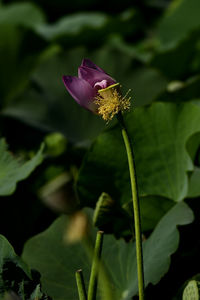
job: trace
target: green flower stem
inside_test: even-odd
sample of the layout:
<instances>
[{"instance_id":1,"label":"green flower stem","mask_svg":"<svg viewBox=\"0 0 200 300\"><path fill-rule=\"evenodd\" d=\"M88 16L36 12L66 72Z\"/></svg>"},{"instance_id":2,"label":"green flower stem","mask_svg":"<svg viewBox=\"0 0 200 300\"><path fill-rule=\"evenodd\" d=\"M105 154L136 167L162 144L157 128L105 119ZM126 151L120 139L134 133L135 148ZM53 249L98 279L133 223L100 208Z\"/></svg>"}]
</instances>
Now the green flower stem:
<instances>
[{"instance_id":1,"label":"green flower stem","mask_svg":"<svg viewBox=\"0 0 200 300\"><path fill-rule=\"evenodd\" d=\"M79 300L87 300L87 296L86 291L84 280L82 270L80 269L81 270L77 270L75 276L76 274L76 280L78 291L79 296Z\"/></svg>"},{"instance_id":2,"label":"green flower stem","mask_svg":"<svg viewBox=\"0 0 200 300\"><path fill-rule=\"evenodd\" d=\"M110 284L110 279L109 277L103 261L102 262L102 258L99 262L99 275L98 280L101 286L101 299L104 300L113 300L114 298L112 287L111 282ZM88 236L84 241L84 246L89 259L93 256L94 252L93 244L92 242L92 238Z\"/></svg>"},{"instance_id":3,"label":"green flower stem","mask_svg":"<svg viewBox=\"0 0 200 300\"><path fill-rule=\"evenodd\" d=\"M103 240L103 231L98 231L97 233L95 246L94 251L93 259L92 264L91 273L89 282L88 295L88 300L96 300L97 284L98 274L99 268L99 264L101 256Z\"/></svg>"},{"instance_id":4,"label":"green flower stem","mask_svg":"<svg viewBox=\"0 0 200 300\"><path fill-rule=\"evenodd\" d=\"M137 267L138 280L139 300L144 300L144 278L143 257L142 243L141 224L140 211L138 195L137 186L135 167L133 149L131 143L130 137L129 136L121 113L119 113L118 116L118 120L122 128L122 134L124 141L127 153L129 167L132 193L133 205L134 216L135 226L136 251Z\"/></svg>"}]
</instances>

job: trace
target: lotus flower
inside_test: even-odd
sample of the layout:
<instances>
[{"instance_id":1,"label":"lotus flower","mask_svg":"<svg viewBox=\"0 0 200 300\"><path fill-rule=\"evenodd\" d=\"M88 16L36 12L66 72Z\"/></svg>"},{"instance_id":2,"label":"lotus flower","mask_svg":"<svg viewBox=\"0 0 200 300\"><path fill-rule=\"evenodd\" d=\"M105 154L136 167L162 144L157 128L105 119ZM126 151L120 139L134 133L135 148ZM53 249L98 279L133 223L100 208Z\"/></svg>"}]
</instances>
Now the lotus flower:
<instances>
[{"instance_id":1,"label":"lotus flower","mask_svg":"<svg viewBox=\"0 0 200 300\"><path fill-rule=\"evenodd\" d=\"M118 83L102 69L95 64L89 59L83 59L81 66L78 69L78 77L72 76L63 76L63 81L67 90L79 105L95 113L102 115L103 119L107 120L111 120L115 114L116 114L121 110L127 109L130 105L129 98L122 97L119 91L119 83Z\"/></svg>"},{"instance_id":2,"label":"lotus flower","mask_svg":"<svg viewBox=\"0 0 200 300\"><path fill-rule=\"evenodd\" d=\"M80 105L87 109L93 111L91 112L96 112L97 108L94 104L94 100L98 93L98 90L101 89L107 88L107 87L116 83L116 81L111 77L103 70L91 61L88 59L83 59L81 66L78 69L78 77L72 76L63 76L63 81L67 90L76 101Z\"/></svg>"}]
</instances>

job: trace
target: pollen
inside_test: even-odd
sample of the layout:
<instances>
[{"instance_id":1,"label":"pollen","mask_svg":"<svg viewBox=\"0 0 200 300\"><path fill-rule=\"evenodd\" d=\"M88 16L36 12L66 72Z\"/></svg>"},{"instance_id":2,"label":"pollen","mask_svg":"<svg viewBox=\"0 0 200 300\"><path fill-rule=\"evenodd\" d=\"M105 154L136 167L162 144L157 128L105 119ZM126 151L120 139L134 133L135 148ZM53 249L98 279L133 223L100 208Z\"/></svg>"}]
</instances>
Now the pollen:
<instances>
[{"instance_id":1,"label":"pollen","mask_svg":"<svg viewBox=\"0 0 200 300\"><path fill-rule=\"evenodd\" d=\"M127 97L127 96L130 91L130 90L127 92L125 96L122 96L120 92L120 88L119 83L110 86L104 89L102 89L98 90L98 96L95 97L95 99L94 103L97 105L98 109L98 114L101 115L104 120L109 122L109 121L113 119L113 117L121 111L123 112L124 111L130 109L130 101L131 97Z\"/></svg>"}]
</instances>

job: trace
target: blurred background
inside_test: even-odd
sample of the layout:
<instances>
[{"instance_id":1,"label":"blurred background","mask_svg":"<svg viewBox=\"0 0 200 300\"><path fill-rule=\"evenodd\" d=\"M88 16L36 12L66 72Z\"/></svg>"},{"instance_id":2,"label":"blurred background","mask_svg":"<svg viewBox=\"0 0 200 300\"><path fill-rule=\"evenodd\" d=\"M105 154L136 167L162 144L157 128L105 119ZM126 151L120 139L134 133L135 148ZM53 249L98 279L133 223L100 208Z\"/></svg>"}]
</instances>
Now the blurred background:
<instances>
[{"instance_id":1,"label":"blurred background","mask_svg":"<svg viewBox=\"0 0 200 300\"><path fill-rule=\"evenodd\" d=\"M47 159L27 180L19 183L14 194L2 198L1 202L2 206L0 220L1 233L6 235L20 253L24 242L28 237L47 227L58 213L69 209L61 192L58 197L48 195L64 187L64 193L68 193L74 204L73 184L85 152L97 135L105 128L105 124L99 118L80 108L66 91L61 79L62 75L75 75L83 57L89 58L104 69L121 84L125 92L131 87L133 107L147 105L155 101L187 101L199 97L200 67L200 4L198 0L181 0L177 1L157 0L130 1L126 0L122 2L81 0L67 1L60 0L54 1L32 1L1 1L0 8L0 125L1 136L5 137L11 152L17 156L22 155L24 159L31 158L44 139L47 146ZM22 237L18 239L19 232Z\"/></svg>"},{"instance_id":2,"label":"blurred background","mask_svg":"<svg viewBox=\"0 0 200 300\"><path fill-rule=\"evenodd\" d=\"M29 237L47 228L60 212L71 213L76 207L76 199L73 187L79 167L87 149L98 134L105 128L105 124L97 117L79 107L66 91L62 81L62 75L77 75L77 69L84 57L89 58L122 84L125 93L130 87L134 107L148 105L155 101L182 102L194 100L200 97L200 0L138 0L108 1L77 0L69 1L39 0L35 1L0 1L0 133L6 140L10 152L29 160L39 148L44 139L46 160L25 180L18 184L15 193L1 197L0 223L1 233L6 236L20 255L24 243Z\"/></svg>"}]
</instances>

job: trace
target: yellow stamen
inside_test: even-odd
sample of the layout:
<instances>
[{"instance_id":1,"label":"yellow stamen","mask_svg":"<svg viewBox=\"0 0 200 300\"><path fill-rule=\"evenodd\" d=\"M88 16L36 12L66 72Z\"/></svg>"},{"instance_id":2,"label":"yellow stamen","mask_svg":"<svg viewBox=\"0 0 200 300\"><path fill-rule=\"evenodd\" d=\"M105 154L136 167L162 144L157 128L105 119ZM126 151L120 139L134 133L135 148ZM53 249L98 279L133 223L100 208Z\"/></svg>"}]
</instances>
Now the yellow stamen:
<instances>
[{"instance_id":1,"label":"yellow stamen","mask_svg":"<svg viewBox=\"0 0 200 300\"><path fill-rule=\"evenodd\" d=\"M94 102L98 107L98 114L100 114L104 120L108 121L112 120L113 117L121 111L123 112L124 111L130 109L130 101L131 97L126 98L128 97L127 96L130 91L130 89L123 98L120 92L120 87L119 82L115 84L110 86L104 89L102 89L98 91L99 95L97 96L96 97Z\"/></svg>"}]
</instances>

